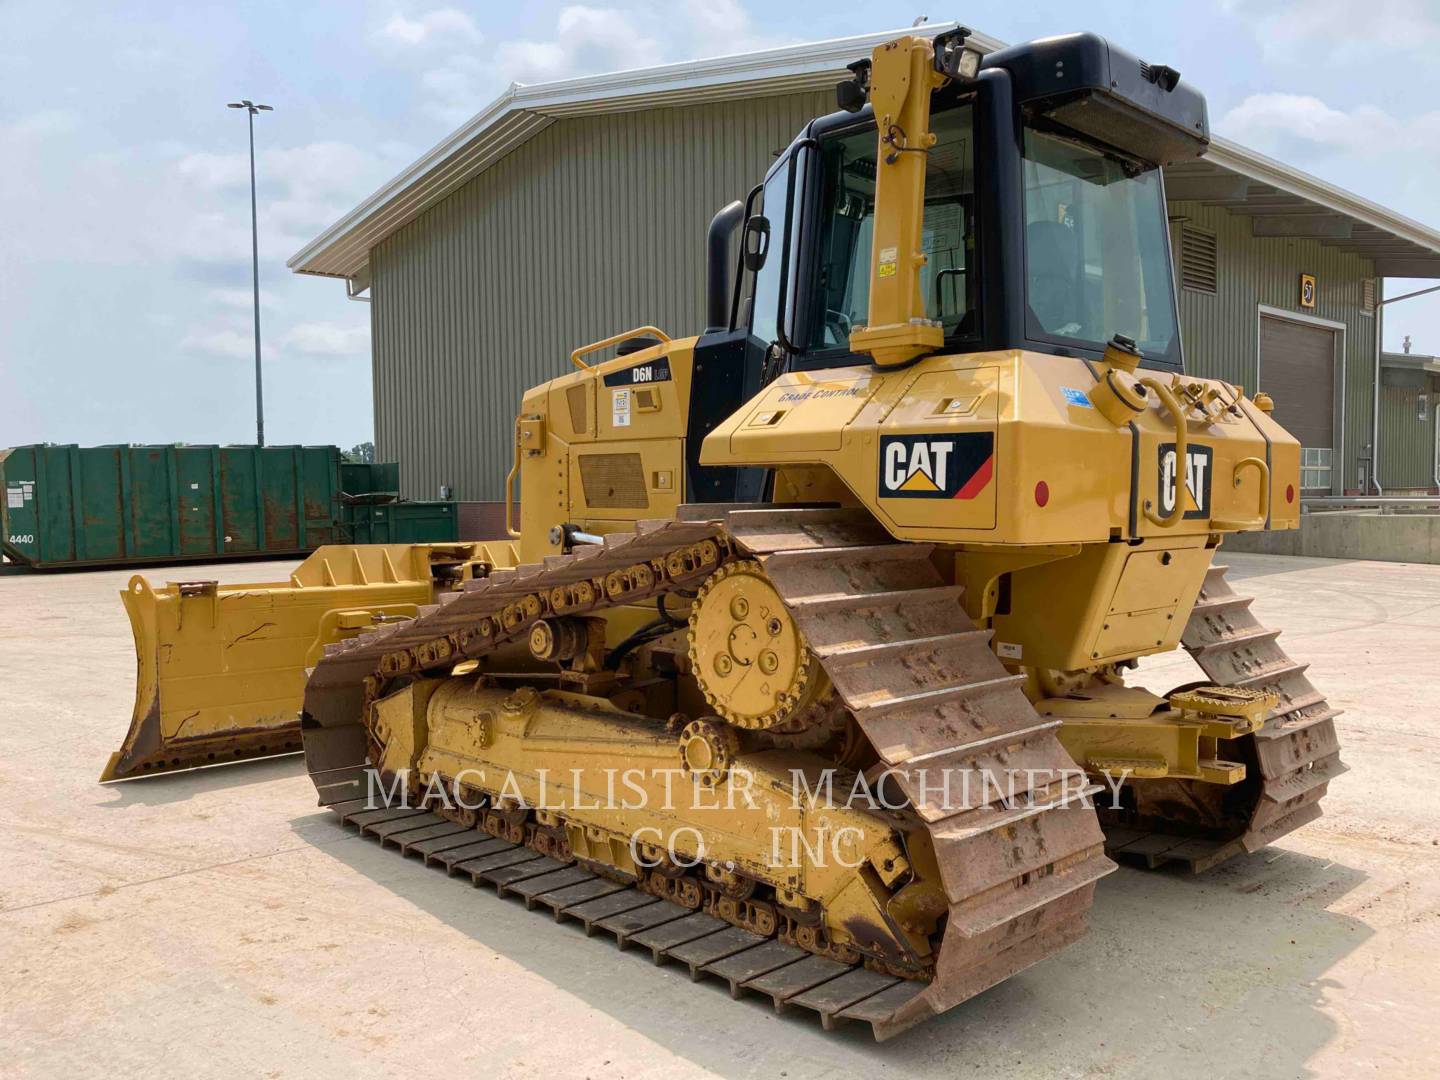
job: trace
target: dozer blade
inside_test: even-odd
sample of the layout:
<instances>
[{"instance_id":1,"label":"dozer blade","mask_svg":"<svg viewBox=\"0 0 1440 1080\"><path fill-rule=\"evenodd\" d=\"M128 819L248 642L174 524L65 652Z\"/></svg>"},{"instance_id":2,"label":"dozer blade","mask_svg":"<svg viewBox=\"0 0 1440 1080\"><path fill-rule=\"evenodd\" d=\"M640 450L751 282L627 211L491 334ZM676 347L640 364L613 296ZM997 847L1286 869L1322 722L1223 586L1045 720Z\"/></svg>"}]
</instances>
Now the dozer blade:
<instances>
[{"instance_id":1,"label":"dozer blade","mask_svg":"<svg viewBox=\"0 0 1440 1080\"><path fill-rule=\"evenodd\" d=\"M119 750L112 753L99 780L106 782L299 751L299 714L307 672L327 645L393 620L408 620L433 601L437 587L464 567L513 567L516 553L507 541L483 544L326 546L318 549L284 581L229 585L208 581L172 582L159 589L137 574L121 594L133 633L136 658L136 693L130 726Z\"/></svg>"}]
</instances>

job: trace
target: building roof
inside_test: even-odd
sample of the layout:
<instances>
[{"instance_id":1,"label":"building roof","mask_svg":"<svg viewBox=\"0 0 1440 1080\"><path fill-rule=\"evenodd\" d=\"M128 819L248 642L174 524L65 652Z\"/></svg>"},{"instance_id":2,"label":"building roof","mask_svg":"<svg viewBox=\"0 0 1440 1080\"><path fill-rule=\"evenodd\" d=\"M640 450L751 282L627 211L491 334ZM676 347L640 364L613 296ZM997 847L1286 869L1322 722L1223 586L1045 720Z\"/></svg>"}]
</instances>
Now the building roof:
<instances>
[{"instance_id":1,"label":"building roof","mask_svg":"<svg viewBox=\"0 0 1440 1080\"><path fill-rule=\"evenodd\" d=\"M829 89L845 75L845 66L881 44L911 31L907 28L743 54L527 86L514 84L495 101L296 253L287 264L294 272L350 279L362 288L367 284L369 250L555 121L568 117ZM1170 199L1197 199L1254 217L1255 236L1307 237L1373 258L1380 276L1440 277L1440 232L1228 140L1215 137L1204 160L1165 170ZM1003 41L973 33L969 41L986 52L1003 47ZM954 23L925 24L926 33L939 33Z\"/></svg>"},{"instance_id":2,"label":"building roof","mask_svg":"<svg viewBox=\"0 0 1440 1080\"><path fill-rule=\"evenodd\" d=\"M1387 351L1382 353L1382 366L1386 368L1413 370L1425 372L1436 375L1440 375L1440 357L1428 355L1409 353L1400 353Z\"/></svg>"}]
</instances>

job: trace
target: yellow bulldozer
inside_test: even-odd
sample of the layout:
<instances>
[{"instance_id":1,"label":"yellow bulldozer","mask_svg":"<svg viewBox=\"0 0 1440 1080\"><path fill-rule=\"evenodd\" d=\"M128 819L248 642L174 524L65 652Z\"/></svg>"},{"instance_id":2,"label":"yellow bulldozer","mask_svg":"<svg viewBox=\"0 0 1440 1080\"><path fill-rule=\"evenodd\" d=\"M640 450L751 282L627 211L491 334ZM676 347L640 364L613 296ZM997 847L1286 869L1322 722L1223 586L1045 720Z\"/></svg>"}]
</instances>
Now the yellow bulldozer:
<instances>
[{"instance_id":1,"label":"yellow bulldozer","mask_svg":"<svg viewBox=\"0 0 1440 1080\"><path fill-rule=\"evenodd\" d=\"M680 339L646 326L574 350L572 371L527 393L516 418L504 540L472 545L321 549L287 582L242 587L134 582L125 596L141 657L135 724L107 779L281 750L299 737L322 804L381 842L728 983L836 1023L859 1020L884 1039L972 996L1075 941L1111 854L1202 868L1262 845L1314 818L1339 761L1332 709L1228 585L1213 556L1227 533L1298 526L1299 448L1261 395L1183 371L1161 167L1200 156L1209 141L1204 98L1177 75L1089 34L1050 38L981 56L962 30L893 40L851 66L834 113L809 122L747 198L721 209L710 226L705 332ZM1135 684L1136 660L1185 647L1205 680L1164 692Z\"/></svg>"}]
</instances>

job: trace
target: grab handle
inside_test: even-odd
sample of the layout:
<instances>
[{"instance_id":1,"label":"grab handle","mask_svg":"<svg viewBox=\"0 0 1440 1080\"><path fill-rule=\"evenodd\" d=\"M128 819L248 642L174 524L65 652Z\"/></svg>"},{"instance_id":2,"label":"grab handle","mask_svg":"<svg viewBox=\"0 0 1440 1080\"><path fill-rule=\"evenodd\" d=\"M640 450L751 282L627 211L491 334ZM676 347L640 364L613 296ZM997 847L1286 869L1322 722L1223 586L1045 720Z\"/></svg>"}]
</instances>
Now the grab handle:
<instances>
[{"instance_id":1,"label":"grab handle","mask_svg":"<svg viewBox=\"0 0 1440 1080\"><path fill-rule=\"evenodd\" d=\"M1174 419L1176 471L1175 476L1176 495L1174 505L1170 513L1162 516L1155 512L1152 500L1146 499L1143 508L1146 519L1160 527L1171 528L1178 524L1193 504L1185 477L1186 464L1188 460L1188 432L1184 411L1170 389L1152 377L1144 377L1138 381L1148 389L1153 390Z\"/></svg>"},{"instance_id":2,"label":"grab handle","mask_svg":"<svg viewBox=\"0 0 1440 1080\"><path fill-rule=\"evenodd\" d=\"M1233 483L1236 488L1241 484L1241 471L1254 468L1260 476L1259 512L1258 518L1245 520L1213 519L1212 526L1219 531L1240 531L1263 528L1268 518L1271 493L1271 475L1269 467L1261 458L1251 456L1241 460L1233 469Z\"/></svg>"},{"instance_id":3,"label":"grab handle","mask_svg":"<svg viewBox=\"0 0 1440 1080\"><path fill-rule=\"evenodd\" d=\"M513 497L514 485L521 468L522 457L520 427L521 421L518 415L514 421L513 438L513 464L505 479L504 522L507 535L512 538L518 538L522 535L513 522Z\"/></svg>"}]
</instances>

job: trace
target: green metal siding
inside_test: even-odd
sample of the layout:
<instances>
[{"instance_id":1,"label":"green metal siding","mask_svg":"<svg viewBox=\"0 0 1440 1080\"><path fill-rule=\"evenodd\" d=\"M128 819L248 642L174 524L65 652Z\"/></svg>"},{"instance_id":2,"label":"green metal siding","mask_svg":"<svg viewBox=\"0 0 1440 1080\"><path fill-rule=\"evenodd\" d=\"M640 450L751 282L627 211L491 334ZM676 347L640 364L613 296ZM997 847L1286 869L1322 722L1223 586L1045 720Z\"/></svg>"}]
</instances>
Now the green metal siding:
<instances>
[{"instance_id":1,"label":"green metal siding","mask_svg":"<svg viewBox=\"0 0 1440 1080\"><path fill-rule=\"evenodd\" d=\"M1363 281L1374 274L1371 261L1308 239L1252 237L1249 217L1199 203L1176 201L1168 206L1172 220L1182 218L1217 235L1218 288L1215 294L1179 289L1179 310L1187 369L1198 375L1221 378L1254 390L1257 384L1259 308L1265 306L1345 324L1343 408L1344 460L1337 460L1345 490L1360 487L1359 459L1367 455L1372 419L1375 352L1373 317L1361 314ZM1304 272L1317 277L1317 303L1314 310L1299 308L1299 277Z\"/></svg>"},{"instance_id":2,"label":"green metal siding","mask_svg":"<svg viewBox=\"0 0 1440 1080\"><path fill-rule=\"evenodd\" d=\"M654 323L675 337L699 333L703 323L704 241L710 217L727 201L743 198L805 122L834 108L832 94L809 93L558 120L371 251L373 368L377 453L406 463L402 491L409 498L434 498L446 484L458 500L501 500L515 412L525 390L568 371L571 349L636 325Z\"/></svg>"},{"instance_id":3,"label":"green metal siding","mask_svg":"<svg viewBox=\"0 0 1440 1080\"><path fill-rule=\"evenodd\" d=\"M1424 390L1381 385L1381 460L1380 481L1387 494L1430 490L1435 486L1434 468L1436 415L1437 383L1428 379ZM1425 420L1419 418L1418 399L1423 392L1426 396Z\"/></svg>"}]
</instances>

